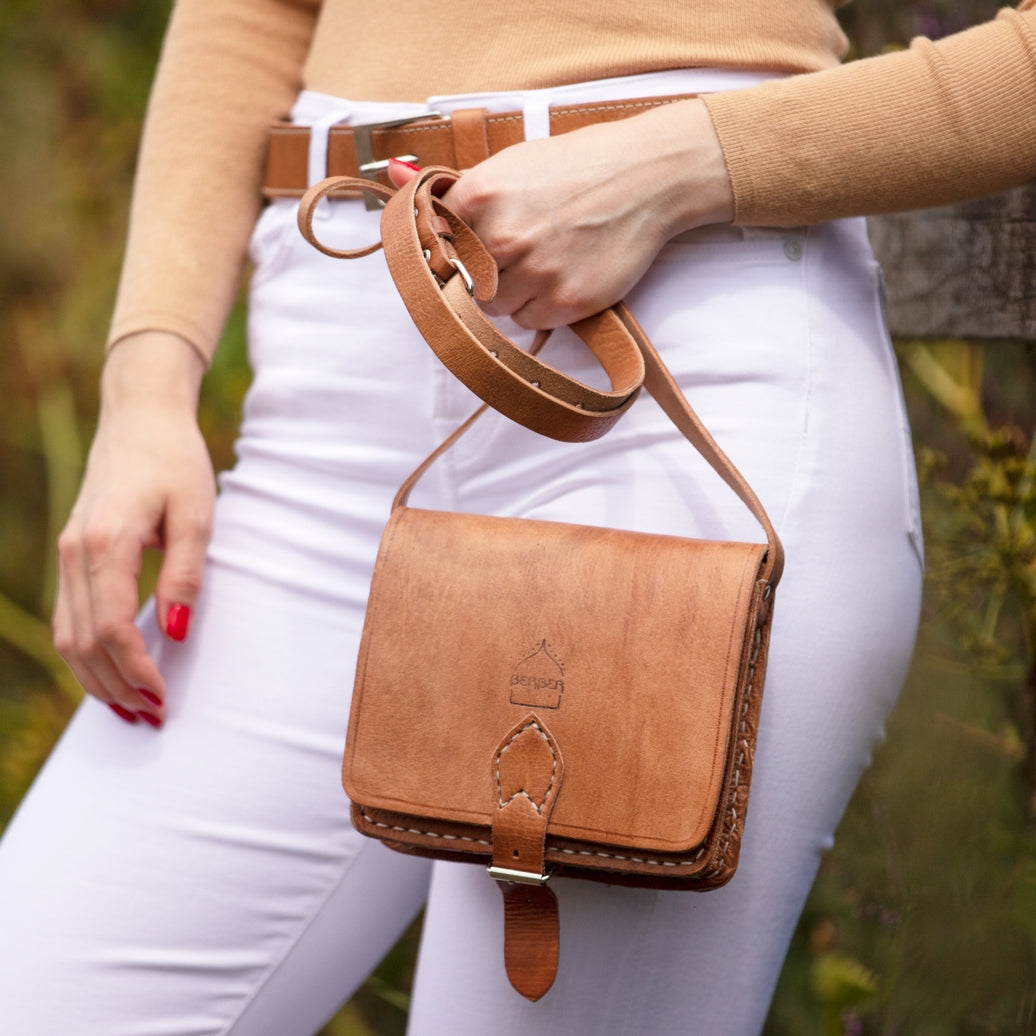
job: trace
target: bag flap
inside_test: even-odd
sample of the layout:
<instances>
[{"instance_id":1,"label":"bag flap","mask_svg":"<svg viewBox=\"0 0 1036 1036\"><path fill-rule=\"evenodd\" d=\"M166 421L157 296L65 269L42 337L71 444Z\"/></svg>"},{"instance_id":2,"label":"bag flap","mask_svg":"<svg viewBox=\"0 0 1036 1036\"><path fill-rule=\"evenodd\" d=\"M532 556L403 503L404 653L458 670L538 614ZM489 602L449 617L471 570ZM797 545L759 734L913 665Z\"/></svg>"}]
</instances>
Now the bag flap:
<instances>
[{"instance_id":1,"label":"bag flap","mask_svg":"<svg viewBox=\"0 0 1036 1036\"><path fill-rule=\"evenodd\" d=\"M491 764L502 737L531 713L539 717L557 741L566 776L548 827L554 836L663 851L683 851L704 841L714 818L726 767L732 713L753 591L766 545L695 540L549 522L436 512L398 507L386 528L378 555L361 645L342 779L352 801L371 807L488 826L500 802Z\"/></svg>"}]
</instances>

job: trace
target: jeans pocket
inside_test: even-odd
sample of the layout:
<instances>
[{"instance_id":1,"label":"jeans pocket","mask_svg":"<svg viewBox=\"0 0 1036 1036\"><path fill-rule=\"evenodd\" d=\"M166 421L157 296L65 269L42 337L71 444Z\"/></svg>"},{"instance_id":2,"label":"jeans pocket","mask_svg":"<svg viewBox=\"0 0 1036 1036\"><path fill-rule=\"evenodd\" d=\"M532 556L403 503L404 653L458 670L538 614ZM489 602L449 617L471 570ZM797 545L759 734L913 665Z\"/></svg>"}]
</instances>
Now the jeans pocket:
<instances>
[{"instance_id":1,"label":"jeans pocket","mask_svg":"<svg viewBox=\"0 0 1036 1036\"><path fill-rule=\"evenodd\" d=\"M248 256L253 268L251 282L253 287L263 283L285 267L289 261L294 243L302 240L297 224L296 215L298 206L295 199L286 198L271 201L260 214L249 241Z\"/></svg>"}]
</instances>

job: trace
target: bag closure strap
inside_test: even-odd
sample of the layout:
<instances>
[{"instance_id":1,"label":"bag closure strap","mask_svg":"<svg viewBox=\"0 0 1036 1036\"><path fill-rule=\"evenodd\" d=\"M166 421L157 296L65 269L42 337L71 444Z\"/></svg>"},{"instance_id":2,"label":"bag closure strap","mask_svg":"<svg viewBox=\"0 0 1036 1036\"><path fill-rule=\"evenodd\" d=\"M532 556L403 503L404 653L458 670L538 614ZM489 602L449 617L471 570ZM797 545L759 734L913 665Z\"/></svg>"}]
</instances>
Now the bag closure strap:
<instances>
[{"instance_id":1,"label":"bag closure strap","mask_svg":"<svg viewBox=\"0 0 1036 1036\"><path fill-rule=\"evenodd\" d=\"M335 176L313 186L301 200L298 218L300 229L308 241L324 253L337 258L357 258L383 247L390 273L420 333L446 367L486 403L526 427L561 441L589 441L605 434L633 403L642 384L680 431L753 514L766 535L768 549L762 577L774 587L783 571L783 547L758 497L698 418L653 346L623 302L570 326L598 359L611 382L611 391L591 388L537 358L537 354L551 332L540 332L529 352L518 347L497 329L476 304L493 299L498 278L494 261L472 230L440 198L461 175L450 168L435 167L423 170L397 191L374 182ZM366 190L387 199L381 220L382 241L359 249L336 249L319 242L313 228L314 209L322 199L345 190ZM404 506L414 484L441 453L450 447L485 409L479 410L433 453L402 486L392 506Z\"/></svg>"},{"instance_id":2,"label":"bag closure strap","mask_svg":"<svg viewBox=\"0 0 1036 1036\"><path fill-rule=\"evenodd\" d=\"M564 780L564 764L559 746L544 722L535 713L531 713L505 735L492 757L491 774L493 800L496 804L492 825L493 858L490 873L493 877L518 883L540 885L550 878L545 865L545 841L549 819Z\"/></svg>"},{"instance_id":3,"label":"bag closure strap","mask_svg":"<svg viewBox=\"0 0 1036 1036\"><path fill-rule=\"evenodd\" d=\"M535 713L531 713L503 737L491 760L492 794L496 807L492 820L492 863L487 871L497 882L504 900L504 954L506 971L514 988L529 1000L536 1001L553 985L558 963L560 929L558 904L554 892L545 885L550 875L545 864L547 825L565 776L561 751L551 732Z\"/></svg>"}]
</instances>

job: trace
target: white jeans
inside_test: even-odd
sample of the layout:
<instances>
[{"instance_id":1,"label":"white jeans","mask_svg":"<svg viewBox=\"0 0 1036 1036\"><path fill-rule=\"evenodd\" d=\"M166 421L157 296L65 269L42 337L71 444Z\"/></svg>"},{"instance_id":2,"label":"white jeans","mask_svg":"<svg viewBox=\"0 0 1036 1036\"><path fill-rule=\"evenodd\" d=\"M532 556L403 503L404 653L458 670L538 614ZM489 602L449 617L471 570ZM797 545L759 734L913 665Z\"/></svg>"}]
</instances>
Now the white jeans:
<instances>
[{"instance_id":1,"label":"white jeans","mask_svg":"<svg viewBox=\"0 0 1036 1036\"><path fill-rule=\"evenodd\" d=\"M171 689L166 729L126 725L91 699L83 704L6 835L0 865L0 1029L15 1036L306 1036L364 979L427 898L428 906L411 1016L417 1034L755 1034L762 1024L787 944L818 864L898 692L911 651L920 597L920 543L913 461L894 361L883 323L878 272L859 221L792 231L716 228L692 233L668 245L628 301L705 422L760 495L784 539L788 564L779 592L741 867L728 887L701 895L558 881L562 926L560 970L554 988L536 1005L517 996L504 977L500 894L481 868L407 859L353 833L338 776L355 653L378 536L400 480L475 406L471 395L442 369L413 329L378 255L348 263L322 257L297 235L293 204L283 200L265 210L254 237L250 346L256 376L247 400L236 469L224 476L203 593L186 643L164 641L149 610L140 618ZM752 517L644 395L613 432L595 444L558 444L489 414L422 482L413 502L427 506L548 518L680 534L759 539ZM558 91L574 100L648 92L731 84L721 73L694 72ZM361 243L376 238L378 217L355 202L335 202L318 219L323 239ZM304 94L302 117L388 118L413 106L356 106ZM580 347L560 340L549 356L578 376L594 377ZM542 96L517 97L535 128Z\"/></svg>"}]
</instances>

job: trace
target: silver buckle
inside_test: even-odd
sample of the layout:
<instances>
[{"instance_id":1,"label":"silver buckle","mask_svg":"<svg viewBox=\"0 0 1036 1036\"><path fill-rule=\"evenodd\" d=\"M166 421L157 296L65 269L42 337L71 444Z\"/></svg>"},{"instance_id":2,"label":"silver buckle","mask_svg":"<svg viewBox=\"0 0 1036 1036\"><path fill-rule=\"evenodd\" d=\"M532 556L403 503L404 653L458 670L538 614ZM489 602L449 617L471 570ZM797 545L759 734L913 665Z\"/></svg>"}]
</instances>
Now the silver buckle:
<instances>
[{"instance_id":1,"label":"silver buckle","mask_svg":"<svg viewBox=\"0 0 1036 1036\"><path fill-rule=\"evenodd\" d=\"M440 119L444 117L441 112L433 111L388 121L351 126L354 136L354 143L360 177L370 176L383 171L388 167L389 160L376 160L373 153L372 140L372 132L378 130L407 124L425 119ZM365 209L376 210L384 207L386 201L372 192L364 190ZM417 161L418 156L412 155L394 156L399 160L413 163Z\"/></svg>"},{"instance_id":2,"label":"silver buckle","mask_svg":"<svg viewBox=\"0 0 1036 1036\"><path fill-rule=\"evenodd\" d=\"M501 880L519 884L543 886L550 879L550 872L542 874L516 870L491 865L486 868L490 876L496 880Z\"/></svg>"},{"instance_id":3,"label":"silver buckle","mask_svg":"<svg viewBox=\"0 0 1036 1036\"><path fill-rule=\"evenodd\" d=\"M448 261L455 269L461 277L469 296L474 296L475 287L472 277L460 259L453 257L448 257Z\"/></svg>"}]
</instances>

